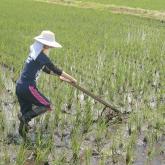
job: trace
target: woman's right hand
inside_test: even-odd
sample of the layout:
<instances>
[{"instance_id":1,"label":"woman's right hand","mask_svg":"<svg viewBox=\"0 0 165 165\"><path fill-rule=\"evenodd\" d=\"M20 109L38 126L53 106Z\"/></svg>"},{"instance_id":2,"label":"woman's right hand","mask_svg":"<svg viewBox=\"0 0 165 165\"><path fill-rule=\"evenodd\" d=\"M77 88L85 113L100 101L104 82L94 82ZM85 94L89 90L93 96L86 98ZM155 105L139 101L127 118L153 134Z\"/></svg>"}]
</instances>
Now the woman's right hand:
<instances>
[{"instance_id":1,"label":"woman's right hand","mask_svg":"<svg viewBox=\"0 0 165 165\"><path fill-rule=\"evenodd\" d=\"M71 81L70 79L71 82L76 84L77 82L77 80L72 77Z\"/></svg>"},{"instance_id":2,"label":"woman's right hand","mask_svg":"<svg viewBox=\"0 0 165 165\"><path fill-rule=\"evenodd\" d=\"M59 80L65 81L70 83L72 82L68 79L62 76L58 77L61 79Z\"/></svg>"},{"instance_id":3,"label":"woman's right hand","mask_svg":"<svg viewBox=\"0 0 165 165\"><path fill-rule=\"evenodd\" d=\"M78 81L71 76L65 72L63 71L60 77L61 80L66 81L71 83L75 83L76 85L77 82Z\"/></svg>"}]
</instances>

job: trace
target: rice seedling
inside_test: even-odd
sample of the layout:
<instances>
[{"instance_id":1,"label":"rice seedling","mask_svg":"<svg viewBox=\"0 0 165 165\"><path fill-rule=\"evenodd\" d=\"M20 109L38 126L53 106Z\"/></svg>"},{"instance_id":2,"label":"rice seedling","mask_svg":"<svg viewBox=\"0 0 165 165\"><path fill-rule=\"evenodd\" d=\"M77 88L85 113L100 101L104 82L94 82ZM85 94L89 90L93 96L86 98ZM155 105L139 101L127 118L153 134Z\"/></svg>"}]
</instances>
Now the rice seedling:
<instances>
[{"instance_id":1,"label":"rice seedling","mask_svg":"<svg viewBox=\"0 0 165 165\"><path fill-rule=\"evenodd\" d=\"M24 145L21 145L19 148L16 160L16 164L23 164L25 162L26 158L26 151L27 153L26 148Z\"/></svg>"},{"instance_id":2,"label":"rice seedling","mask_svg":"<svg viewBox=\"0 0 165 165\"><path fill-rule=\"evenodd\" d=\"M105 137L106 130L107 126L105 121L101 121L101 120L97 123L96 127L96 131L95 140L97 148L97 151L100 152L103 144L102 138L103 140Z\"/></svg>"},{"instance_id":3,"label":"rice seedling","mask_svg":"<svg viewBox=\"0 0 165 165\"><path fill-rule=\"evenodd\" d=\"M4 150L4 155L2 159L1 158L2 163L7 164L11 163L10 162L10 157L9 152L5 147Z\"/></svg>"},{"instance_id":4,"label":"rice seedling","mask_svg":"<svg viewBox=\"0 0 165 165\"><path fill-rule=\"evenodd\" d=\"M92 110L92 108L90 102L87 101L86 105L85 106L83 112L84 110L83 114L84 112L82 119L82 128L83 126L82 130L83 128L83 133L87 133L88 132L90 128L93 123Z\"/></svg>"},{"instance_id":5,"label":"rice seedling","mask_svg":"<svg viewBox=\"0 0 165 165\"><path fill-rule=\"evenodd\" d=\"M87 148L85 151L84 156L85 154L84 158L85 156L85 161L84 161L86 165L90 165L91 161L92 152L90 148Z\"/></svg>"},{"instance_id":6,"label":"rice seedling","mask_svg":"<svg viewBox=\"0 0 165 165\"><path fill-rule=\"evenodd\" d=\"M71 140L71 146L73 153L73 158L72 156L73 163L77 164L79 161L79 154L81 145L83 138L83 137L79 135L81 135L79 131L80 131L78 128L78 127L72 131Z\"/></svg>"}]
</instances>

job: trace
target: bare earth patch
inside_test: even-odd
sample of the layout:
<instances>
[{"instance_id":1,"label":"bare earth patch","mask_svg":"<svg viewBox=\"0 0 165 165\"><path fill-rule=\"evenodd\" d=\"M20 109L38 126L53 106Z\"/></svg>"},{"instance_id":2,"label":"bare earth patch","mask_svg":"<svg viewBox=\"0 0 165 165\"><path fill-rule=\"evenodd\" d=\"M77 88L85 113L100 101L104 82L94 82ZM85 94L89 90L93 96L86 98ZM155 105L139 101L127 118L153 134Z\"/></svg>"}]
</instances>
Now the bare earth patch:
<instances>
[{"instance_id":1,"label":"bare earth patch","mask_svg":"<svg viewBox=\"0 0 165 165\"><path fill-rule=\"evenodd\" d=\"M150 18L158 20L165 21L165 12L163 12L155 10L149 10L138 8L134 8L123 6L119 6L107 4L96 3L92 2L86 2L70 0L34 0L36 1L49 3L61 5L66 6L76 7L81 8L86 8L102 10L108 10L113 13L120 14L126 14L138 16L143 17Z\"/></svg>"}]
</instances>

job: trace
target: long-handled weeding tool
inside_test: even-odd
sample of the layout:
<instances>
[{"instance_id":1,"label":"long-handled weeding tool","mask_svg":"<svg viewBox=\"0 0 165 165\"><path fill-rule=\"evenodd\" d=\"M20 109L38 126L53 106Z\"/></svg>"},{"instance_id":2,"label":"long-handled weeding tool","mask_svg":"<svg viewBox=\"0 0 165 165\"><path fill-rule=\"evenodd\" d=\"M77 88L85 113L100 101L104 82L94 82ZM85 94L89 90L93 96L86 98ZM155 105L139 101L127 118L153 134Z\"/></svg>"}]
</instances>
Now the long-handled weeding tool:
<instances>
[{"instance_id":1,"label":"long-handled weeding tool","mask_svg":"<svg viewBox=\"0 0 165 165\"><path fill-rule=\"evenodd\" d=\"M122 114L120 113L122 112L115 107L111 105L107 102L103 100L99 97L90 92L82 87L76 83L67 82L69 83L69 84L81 91L91 97L95 100L96 100L102 104L105 105L104 111L106 108L109 108L118 114Z\"/></svg>"}]
</instances>

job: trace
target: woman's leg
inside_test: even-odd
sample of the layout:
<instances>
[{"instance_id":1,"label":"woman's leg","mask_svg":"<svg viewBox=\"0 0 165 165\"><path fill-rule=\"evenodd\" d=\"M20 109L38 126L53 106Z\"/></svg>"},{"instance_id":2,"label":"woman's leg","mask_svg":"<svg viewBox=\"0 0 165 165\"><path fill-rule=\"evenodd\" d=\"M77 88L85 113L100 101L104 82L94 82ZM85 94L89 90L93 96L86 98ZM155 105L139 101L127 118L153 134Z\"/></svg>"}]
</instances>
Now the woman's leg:
<instances>
[{"instance_id":1,"label":"woman's leg","mask_svg":"<svg viewBox=\"0 0 165 165\"><path fill-rule=\"evenodd\" d=\"M27 115L30 111L31 113L32 106L33 105L22 98L18 96L18 100L20 105L21 115L19 112L18 117L20 121L19 129L19 133L25 140L26 138L26 134L28 131L30 127L28 124L28 120L27 120L22 116L26 116L26 113Z\"/></svg>"},{"instance_id":2,"label":"woman's leg","mask_svg":"<svg viewBox=\"0 0 165 165\"><path fill-rule=\"evenodd\" d=\"M18 117L20 121L19 132L21 136L25 139L26 139L26 134L28 131L29 125L28 127L28 122L33 118L37 116L42 114L51 109L50 106L50 102L43 94L38 91L36 87L32 85L28 85L22 84L23 85L18 85L16 88L16 92L21 109L21 111L22 115L18 115ZM34 108L32 108L33 103L35 105L37 106Z\"/></svg>"},{"instance_id":3,"label":"woman's leg","mask_svg":"<svg viewBox=\"0 0 165 165\"><path fill-rule=\"evenodd\" d=\"M21 114L24 115L28 112L32 110L32 106L31 102L28 101L23 98L18 96L17 99L18 97L18 102L19 102Z\"/></svg>"},{"instance_id":4,"label":"woman's leg","mask_svg":"<svg viewBox=\"0 0 165 165\"><path fill-rule=\"evenodd\" d=\"M22 114L23 115L29 111L33 110L32 109L32 103L31 102L27 100L26 95L27 91L26 93L26 90L25 90L23 85L17 84L16 89L16 93L20 107L20 110Z\"/></svg>"},{"instance_id":5,"label":"woman's leg","mask_svg":"<svg viewBox=\"0 0 165 165\"><path fill-rule=\"evenodd\" d=\"M22 84L24 85L18 85L17 89L16 87L16 92L18 99L21 108L22 116L27 123L33 118L44 113L49 110L51 110L50 104L51 105L49 100L40 92L38 90L34 85L24 84L26 85ZM36 105L36 107L34 108L32 108L32 105Z\"/></svg>"},{"instance_id":6,"label":"woman's leg","mask_svg":"<svg viewBox=\"0 0 165 165\"><path fill-rule=\"evenodd\" d=\"M33 107L31 111L28 112L23 116L29 121L33 118L44 113L49 110L51 110L51 106L50 108L51 104L50 101L40 92L38 90L34 85L29 85L28 88L28 95L29 95L27 99L28 99L28 101L32 103L32 104L37 106Z\"/></svg>"}]
</instances>

